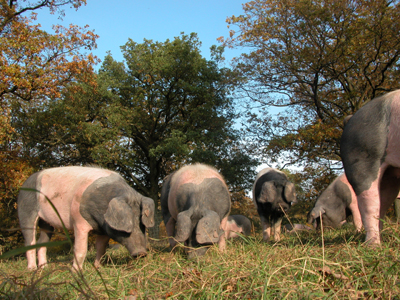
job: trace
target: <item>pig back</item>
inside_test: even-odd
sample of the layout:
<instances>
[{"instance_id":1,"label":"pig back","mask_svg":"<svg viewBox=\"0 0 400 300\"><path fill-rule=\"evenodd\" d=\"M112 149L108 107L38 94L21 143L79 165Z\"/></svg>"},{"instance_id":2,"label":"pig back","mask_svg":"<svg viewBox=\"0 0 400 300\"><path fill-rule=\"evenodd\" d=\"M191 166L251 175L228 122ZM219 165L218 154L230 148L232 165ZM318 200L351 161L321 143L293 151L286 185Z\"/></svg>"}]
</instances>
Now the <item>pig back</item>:
<instances>
[{"instance_id":1,"label":"pig back","mask_svg":"<svg viewBox=\"0 0 400 300\"><path fill-rule=\"evenodd\" d=\"M187 210L191 207L195 211L211 210L217 212L221 219L227 216L230 210L230 198L228 189L223 177L219 174L217 170L209 166L200 164L196 164L194 165L186 166L177 171L172 177L169 192L168 205L171 215L176 219L178 213Z\"/></svg>"}]
</instances>

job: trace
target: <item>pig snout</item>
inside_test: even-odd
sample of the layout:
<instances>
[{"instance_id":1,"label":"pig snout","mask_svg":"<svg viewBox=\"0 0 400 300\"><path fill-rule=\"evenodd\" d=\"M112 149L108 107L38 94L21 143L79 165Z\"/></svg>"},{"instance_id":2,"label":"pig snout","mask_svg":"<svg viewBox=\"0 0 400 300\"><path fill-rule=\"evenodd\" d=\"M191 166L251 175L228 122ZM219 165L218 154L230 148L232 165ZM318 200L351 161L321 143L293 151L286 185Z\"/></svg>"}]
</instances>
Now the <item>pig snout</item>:
<instances>
[{"instance_id":1,"label":"pig snout","mask_svg":"<svg viewBox=\"0 0 400 300\"><path fill-rule=\"evenodd\" d=\"M283 202L281 202L277 204L276 207L276 211L280 212L284 212L288 211L290 207L287 203Z\"/></svg>"},{"instance_id":2,"label":"pig snout","mask_svg":"<svg viewBox=\"0 0 400 300\"><path fill-rule=\"evenodd\" d=\"M127 248L130 254L133 258L139 258L147 256L147 251L146 246L138 245L127 246Z\"/></svg>"},{"instance_id":3,"label":"pig snout","mask_svg":"<svg viewBox=\"0 0 400 300\"><path fill-rule=\"evenodd\" d=\"M127 249L132 257L143 257L147 255L146 242L145 237L144 235L140 233L141 234L132 234L130 237L123 241L123 244Z\"/></svg>"},{"instance_id":4,"label":"pig snout","mask_svg":"<svg viewBox=\"0 0 400 300\"><path fill-rule=\"evenodd\" d=\"M137 258L143 257L147 256L147 250L145 249L140 249L138 250L130 253L132 257Z\"/></svg>"}]
</instances>

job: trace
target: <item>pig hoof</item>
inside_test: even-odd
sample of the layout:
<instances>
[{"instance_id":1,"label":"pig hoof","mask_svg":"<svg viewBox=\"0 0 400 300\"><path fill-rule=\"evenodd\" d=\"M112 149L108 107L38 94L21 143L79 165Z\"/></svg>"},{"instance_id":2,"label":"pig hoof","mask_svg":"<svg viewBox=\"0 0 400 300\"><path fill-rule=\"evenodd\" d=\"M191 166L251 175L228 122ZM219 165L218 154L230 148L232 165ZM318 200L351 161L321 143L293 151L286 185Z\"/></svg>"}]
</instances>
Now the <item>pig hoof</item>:
<instances>
[{"instance_id":1,"label":"pig hoof","mask_svg":"<svg viewBox=\"0 0 400 300\"><path fill-rule=\"evenodd\" d=\"M207 251L210 248L208 247L200 247L202 248L194 249L192 251L192 249L187 252L188 258L189 260L197 258L204 256Z\"/></svg>"},{"instance_id":2,"label":"pig hoof","mask_svg":"<svg viewBox=\"0 0 400 300\"><path fill-rule=\"evenodd\" d=\"M79 273L82 272L83 269L81 269L83 268L76 265L72 265L71 268L71 272L75 273Z\"/></svg>"},{"instance_id":3,"label":"pig hoof","mask_svg":"<svg viewBox=\"0 0 400 300\"><path fill-rule=\"evenodd\" d=\"M132 254L132 257L137 258L142 258L147 256L147 253L145 252L140 252Z\"/></svg>"},{"instance_id":4,"label":"pig hoof","mask_svg":"<svg viewBox=\"0 0 400 300\"><path fill-rule=\"evenodd\" d=\"M43 269L47 267L47 261L46 263L40 264L38 268L41 269Z\"/></svg>"},{"instance_id":5,"label":"pig hoof","mask_svg":"<svg viewBox=\"0 0 400 300\"><path fill-rule=\"evenodd\" d=\"M372 239L367 240L364 244L369 247L374 249L379 247L381 246L380 241L379 239L374 239L370 238Z\"/></svg>"}]
</instances>

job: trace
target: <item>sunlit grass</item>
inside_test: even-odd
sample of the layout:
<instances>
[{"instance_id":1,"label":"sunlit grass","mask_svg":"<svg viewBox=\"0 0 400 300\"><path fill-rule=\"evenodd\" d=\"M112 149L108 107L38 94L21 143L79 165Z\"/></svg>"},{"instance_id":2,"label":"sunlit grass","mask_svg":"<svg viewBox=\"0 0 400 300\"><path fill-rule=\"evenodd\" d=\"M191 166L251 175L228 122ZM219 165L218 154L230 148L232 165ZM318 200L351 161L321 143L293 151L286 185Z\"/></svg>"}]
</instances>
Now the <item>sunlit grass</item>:
<instances>
[{"instance_id":1,"label":"sunlit grass","mask_svg":"<svg viewBox=\"0 0 400 300\"><path fill-rule=\"evenodd\" d=\"M399 299L400 291L400 253L399 224L386 224L383 234L383 245L377 248L369 248L363 245L364 234L354 233L352 226L334 231L326 231L323 236L319 233L307 231L297 234L286 234L280 243L261 242L261 235L228 241L226 253L220 253L217 247L211 247L205 256L199 259L188 260L182 248L170 253L166 240L150 247L148 256L140 259L131 259L126 248L108 249L103 259L103 267L97 271L93 266L95 255L94 250L89 251L82 273L71 272L72 252L60 251L56 253L49 249L49 265L45 269L32 272L26 270L26 260L24 256L0 261L0 298L11 299L52 299L56 298L75 299L119 299L297 299Z\"/></svg>"}]
</instances>

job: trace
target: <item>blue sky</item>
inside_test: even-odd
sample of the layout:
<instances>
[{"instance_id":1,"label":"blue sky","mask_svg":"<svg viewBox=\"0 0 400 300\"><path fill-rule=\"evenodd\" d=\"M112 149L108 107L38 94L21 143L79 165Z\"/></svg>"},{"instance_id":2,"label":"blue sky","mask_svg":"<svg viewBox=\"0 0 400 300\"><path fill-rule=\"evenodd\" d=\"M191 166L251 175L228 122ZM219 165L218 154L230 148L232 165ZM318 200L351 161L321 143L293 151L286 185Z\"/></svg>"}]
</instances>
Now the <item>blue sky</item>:
<instances>
[{"instance_id":1,"label":"blue sky","mask_svg":"<svg viewBox=\"0 0 400 300\"><path fill-rule=\"evenodd\" d=\"M148 0L144 1L130 0L87 0L87 6L81 6L78 10L65 8L65 16L61 22L56 15L51 15L46 8L39 12L37 22L42 25L42 29L51 32L52 25L59 24L66 26L73 24L81 26L89 25L90 29L100 36L97 42L98 48L91 52L102 60L109 50L116 61L122 61L123 59L120 47L126 43L129 38L138 43L142 43L144 38L159 42L163 42L168 39L172 40L183 32L187 34L196 32L202 44L201 52L204 58L210 59L209 48L213 45L221 45L216 39L221 36L227 37L230 33L225 19L233 15L237 16L243 13L242 6L247 1L241 0L204 0L200 1L190 0ZM241 54L242 49L230 49L226 48L225 55L227 66L232 58Z\"/></svg>"}]
</instances>

